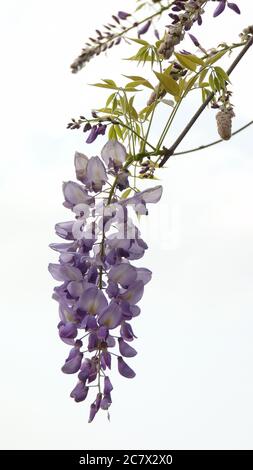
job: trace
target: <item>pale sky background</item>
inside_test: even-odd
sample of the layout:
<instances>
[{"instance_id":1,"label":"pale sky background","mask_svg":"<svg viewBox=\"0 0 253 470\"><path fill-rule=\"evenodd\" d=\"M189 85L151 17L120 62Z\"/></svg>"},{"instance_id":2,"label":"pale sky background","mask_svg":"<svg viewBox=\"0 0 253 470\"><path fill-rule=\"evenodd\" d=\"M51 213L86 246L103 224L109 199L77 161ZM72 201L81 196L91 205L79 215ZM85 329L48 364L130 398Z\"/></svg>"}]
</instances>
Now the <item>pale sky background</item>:
<instances>
[{"instance_id":1,"label":"pale sky background","mask_svg":"<svg viewBox=\"0 0 253 470\"><path fill-rule=\"evenodd\" d=\"M81 0L1 1L0 37L1 41L1 170L0 174L2 231L1 276L2 298L0 448L8 449L253 449L253 367L253 289L253 225L252 216L253 184L252 128L228 142L190 156L171 158L166 169L160 172L165 192L160 205L151 209L146 237L149 249L141 264L153 270L153 280L147 287L141 305L143 314L134 321L138 338L135 345L140 354L130 362L138 375L132 381L113 373L113 404L111 410L111 423L107 422L106 413L99 413L92 425L87 423L89 401L77 405L69 396L76 378L61 373L60 369L69 349L58 338L56 326L58 322L57 304L50 298L54 284L47 270L47 263L56 259L47 244L57 240L54 234L54 223L69 219L69 212L62 207L61 182L74 177L73 158L75 150L96 154L106 141L102 138L92 147L85 144L82 132L66 130L66 124L70 119L102 105L105 96L104 92L86 85L102 78L120 79L120 73L141 72L119 58L132 55L135 46L118 48L92 62L78 75L71 75L69 65L80 51L87 37L119 9L132 10L135 4L134 0L116 1ZM192 31L207 48L224 41L236 41L241 30L253 22L253 2L238 1L243 12L240 17L229 10L215 20L210 16L215 5L211 4L203 28L194 27ZM232 76L236 117L233 124L235 130L252 119L252 82L253 48ZM206 112L181 147L186 148L216 139L215 111ZM201 99L197 95L184 106L172 133L172 138L186 122ZM161 120L167 109L161 108Z\"/></svg>"}]
</instances>

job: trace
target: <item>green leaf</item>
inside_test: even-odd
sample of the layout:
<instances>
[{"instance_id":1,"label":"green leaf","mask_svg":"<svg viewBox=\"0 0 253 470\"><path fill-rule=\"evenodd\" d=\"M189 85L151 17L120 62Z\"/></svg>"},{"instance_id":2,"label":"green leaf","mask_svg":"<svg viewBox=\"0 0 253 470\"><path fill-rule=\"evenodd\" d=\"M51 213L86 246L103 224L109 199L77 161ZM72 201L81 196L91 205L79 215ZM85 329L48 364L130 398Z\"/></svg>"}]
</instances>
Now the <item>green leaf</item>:
<instances>
[{"instance_id":1,"label":"green leaf","mask_svg":"<svg viewBox=\"0 0 253 470\"><path fill-rule=\"evenodd\" d=\"M230 83L230 79L227 73L220 67L219 66L215 66L214 68L218 76L222 78L226 81Z\"/></svg>"},{"instance_id":2,"label":"green leaf","mask_svg":"<svg viewBox=\"0 0 253 470\"><path fill-rule=\"evenodd\" d=\"M135 9L136 12L142 9L146 4L146 2L145 2L141 4Z\"/></svg>"},{"instance_id":3,"label":"green leaf","mask_svg":"<svg viewBox=\"0 0 253 470\"><path fill-rule=\"evenodd\" d=\"M110 85L117 88L117 86L115 82L113 80L109 79L102 79L102 81L109 85Z\"/></svg>"},{"instance_id":4,"label":"green leaf","mask_svg":"<svg viewBox=\"0 0 253 470\"><path fill-rule=\"evenodd\" d=\"M115 93L112 93L108 98L106 102L106 107L108 107L113 99L114 99L115 95Z\"/></svg>"},{"instance_id":5,"label":"green leaf","mask_svg":"<svg viewBox=\"0 0 253 470\"><path fill-rule=\"evenodd\" d=\"M221 58L226 54L227 50L223 50L225 51L221 51L215 54L215 55L210 58L209 58L205 61L205 65L209 65L213 64Z\"/></svg>"},{"instance_id":6,"label":"green leaf","mask_svg":"<svg viewBox=\"0 0 253 470\"><path fill-rule=\"evenodd\" d=\"M149 88L153 90L154 90L154 88L149 81L142 77L138 76L128 76L124 75L125 77L130 79L134 81L132 83L140 84Z\"/></svg>"},{"instance_id":7,"label":"green leaf","mask_svg":"<svg viewBox=\"0 0 253 470\"><path fill-rule=\"evenodd\" d=\"M140 111L139 113L139 117L141 118L145 117L144 118L146 121L147 119L152 112L153 110L153 108L155 104L153 103L152 105L148 106L147 106Z\"/></svg>"},{"instance_id":8,"label":"green leaf","mask_svg":"<svg viewBox=\"0 0 253 470\"><path fill-rule=\"evenodd\" d=\"M136 110L133 105L134 97L135 96L132 96L129 101L128 105L129 115L135 119L136 120L138 120L138 114Z\"/></svg>"},{"instance_id":9,"label":"green leaf","mask_svg":"<svg viewBox=\"0 0 253 470\"><path fill-rule=\"evenodd\" d=\"M111 89L116 90L118 90L118 88L115 88L115 87L108 84L102 83L98 83L94 84L89 84L92 86L103 88Z\"/></svg>"},{"instance_id":10,"label":"green leaf","mask_svg":"<svg viewBox=\"0 0 253 470\"><path fill-rule=\"evenodd\" d=\"M127 89L131 88L130 89L135 87L138 86L142 85L143 84L139 81L132 81L128 83L127 83L125 88Z\"/></svg>"},{"instance_id":11,"label":"green leaf","mask_svg":"<svg viewBox=\"0 0 253 470\"><path fill-rule=\"evenodd\" d=\"M145 46L149 46L149 43L146 41L141 39L133 38L127 38L130 40L135 42L139 44L141 44Z\"/></svg>"},{"instance_id":12,"label":"green leaf","mask_svg":"<svg viewBox=\"0 0 253 470\"><path fill-rule=\"evenodd\" d=\"M109 130L108 135L109 140L117 140L117 133L116 133L114 125L112 125Z\"/></svg>"},{"instance_id":13,"label":"green leaf","mask_svg":"<svg viewBox=\"0 0 253 470\"><path fill-rule=\"evenodd\" d=\"M211 72L209 79L209 84L210 86L213 91L217 91L214 80L214 77L212 73Z\"/></svg>"},{"instance_id":14,"label":"green leaf","mask_svg":"<svg viewBox=\"0 0 253 470\"><path fill-rule=\"evenodd\" d=\"M123 114L126 114L127 110L127 98L124 96L120 96L120 102Z\"/></svg>"},{"instance_id":15,"label":"green leaf","mask_svg":"<svg viewBox=\"0 0 253 470\"><path fill-rule=\"evenodd\" d=\"M188 92L189 91L193 88L193 86L197 80L198 79L198 75L197 74L195 75L188 80L186 88Z\"/></svg>"},{"instance_id":16,"label":"green leaf","mask_svg":"<svg viewBox=\"0 0 253 470\"><path fill-rule=\"evenodd\" d=\"M132 190L133 189L129 188L125 190L121 195L121 199L126 199L130 194Z\"/></svg>"},{"instance_id":17,"label":"green leaf","mask_svg":"<svg viewBox=\"0 0 253 470\"><path fill-rule=\"evenodd\" d=\"M115 111L117 109L118 101L116 97L117 96L115 96L112 103L112 111Z\"/></svg>"},{"instance_id":18,"label":"green leaf","mask_svg":"<svg viewBox=\"0 0 253 470\"><path fill-rule=\"evenodd\" d=\"M209 83L208 82L204 82L200 84L199 85L200 88L205 88L209 86Z\"/></svg>"},{"instance_id":19,"label":"green leaf","mask_svg":"<svg viewBox=\"0 0 253 470\"><path fill-rule=\"evenodd\" d=\"M123 140L123 135L121 129L119 125L115 125L114 128L116 132L116 133L121 140Z\"/></svg>"},{"instance_id":20,"label":"green leaf","mask_svg":"<svg viewBox=\"0 0 253 470\"><path fill-rule=\"evenodd\" d=\"M199 76L199 85L203 82L208 72L208 68L206 68L202 70Z\"/></svg>"},{"instance_id":21,"label":"green leaf","mask_svg":"<svg viewBox=\"0 0 253 470\"><path fill-rule=\"evenodd\" d=\"M220 91L222 87L222 85L216 75L214 78L214 84L216 88L217 91Z\"/></svg>"},{"instance_id":22,"label":"green leaf","mask_svg":"<svg viewBox=\"0 0 253 470\"><path fill-rule=\"evenodd\" d=\"M146 7L146 2L145 2L141 4L135 9L136 12L143 8L145 5Z\"/></svg>"},{"instance_id":23,"label":"green leaf","mask_svg":"<svg viewBox=\"0 0 253 470\"><path fill-rule=\"evenodd\" d=\"M204 66L205 64L204 60L195 55L191 54L187 54L187 56L183 55L183 57L188 57L186 58L190 60L190 61L199 65Z\"/></svg>"},{"instance_id":24,"label":"green leaf","mask_svg":"<svg viewBox=\"0 0 253 470\"><path fill-rule=\"evenodd\" d=\"M192 61L189 58L188 60L188 55L186 55L175 53L175 55L178 60L182 66L192 71L195 71L196 69L197 64Z\"/></svg>"},{"instance_id":25,"label":"green leaf","mask_svg":"<svg viewBox=\"0 0 253 470\"><path fill-rule=\"evenodd\" d=\"M169 76L164 73L154 72L159 81L162 85L166 91L174 96L178 96L180 94L180 90L179 86L176 81Z\"/></svg>"}]
</instances>

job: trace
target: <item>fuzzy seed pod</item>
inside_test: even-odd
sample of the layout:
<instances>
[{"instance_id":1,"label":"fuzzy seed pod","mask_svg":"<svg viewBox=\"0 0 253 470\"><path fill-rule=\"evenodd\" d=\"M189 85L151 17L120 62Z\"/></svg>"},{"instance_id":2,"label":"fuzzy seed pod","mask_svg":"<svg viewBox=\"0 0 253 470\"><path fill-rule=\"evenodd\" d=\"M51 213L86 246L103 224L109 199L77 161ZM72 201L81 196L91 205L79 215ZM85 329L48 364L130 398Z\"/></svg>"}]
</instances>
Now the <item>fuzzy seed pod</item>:
<instances>
[{"instance_id":1,"label":"fuzzy seed pod","mask_svg":"<svg viewBox=\"0 0 253 470\"><path fill-rule=\"evenodd\" d=\"M216 116L218 132L222 140L228 140L231 138L232 128L232 119L235 115L232 109L228 110L222 110L218 112Z\"/></svg>"}]
</instances>

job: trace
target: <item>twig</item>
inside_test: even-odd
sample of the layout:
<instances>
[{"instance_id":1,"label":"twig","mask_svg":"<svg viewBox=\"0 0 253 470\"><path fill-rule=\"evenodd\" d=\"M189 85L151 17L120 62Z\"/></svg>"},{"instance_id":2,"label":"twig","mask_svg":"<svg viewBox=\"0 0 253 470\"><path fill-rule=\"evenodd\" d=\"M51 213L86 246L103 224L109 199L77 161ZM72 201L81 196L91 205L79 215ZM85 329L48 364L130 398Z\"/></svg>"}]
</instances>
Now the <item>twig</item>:
<instances>
[{"instance_id":1,"label":"twig","mask_svg":"<svg viewBox=\"0 0 253 470\"><path fill-rule=\"evenodd\" d=\"M191 153L202 150L220 143L225 141L223 139L219 139L208 144L206 144L190 149L179 152L173 153L173 156L178 156ZM135 156L135 160L141 161L144 157L160 156L164 156L168 150L169 149L163 148L164 149L152 152L142 152L138 154ZM244 130L253 124L253 120L248 123L242 127L238 129L231 134L231 138L232 137L236 135Z\"/></svg>"},{"instance_id":2,"label":"twig","mask_svg":"<svg viewBox=\"0 0 253 470\"><path fill-rule=\"evenodd\" d=\"M183 151L179 152L173 154L173 156L177 156L187 154L192 153L196 151L202 150L215 145L225 141L222 139L220 139L205 145L202 145L198 147ZM231 136L234 136L247 128L251 125L253 124L253 120L251 121L231 134Z\"/></svg>"}]
</instances>

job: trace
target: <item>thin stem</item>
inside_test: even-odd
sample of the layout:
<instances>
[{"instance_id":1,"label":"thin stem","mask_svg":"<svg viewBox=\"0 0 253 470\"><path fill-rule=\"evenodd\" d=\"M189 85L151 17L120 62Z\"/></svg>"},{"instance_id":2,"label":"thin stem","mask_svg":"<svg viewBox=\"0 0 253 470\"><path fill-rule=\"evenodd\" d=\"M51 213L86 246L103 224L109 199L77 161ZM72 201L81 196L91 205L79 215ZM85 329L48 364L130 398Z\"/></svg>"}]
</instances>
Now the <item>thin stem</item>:
<instances>
[{"instance_id":1,"label":"thin stem","mask_svg":"<svg viewBox=\"0 0 253 470\"><path fill-rule=\"evenodd\" d=\"M195 151L199 151L218 144L225 141L223 139L219 139L208 144L203 145L190 149L185 150L180 152L173 153L173 156L178 156L195 152ZM145 157L160 156L164 156L166 153L167 149L165 147L164 149L156 151L157 152L148 152L140 153L135 157L139 160L141 160ZM253 124L253 120L248 123L235 131L231 134L231 138L232 137L236 135L246 129L251 125Z\"/></svg>"},{"instance_id":2,"label":"thin stem","mask_svg":"<svg viewBox=\"0 0 253 470\"><path fill-rule=\"evenodd\" d=\"M98 358L98 385L99 393L101 393L100 377L100 363L101 351L99 347Z\"/></svg>"},{"instance_id":3,"label":"thin stem","mask_svg":"<svg viewBox=\"0 0 253 470\"><path fill-rule=\"evenodd\" d=\"M215 92L212 92L205 101L200 107L191 119L179 136L171 147L167 151L159 165L161 168L167 161L171 155L173 155L176 149L182 141L192 127L205 109L211 101L215 95ZM227 73L229 76L239 63L249 49L253 43L253 35L235 59L227 71Z\"/></svg>"},{"instance_id":4,"label":"thin stem","mask_svg":"<svg viewBox=\"0 0 253 470\"><path fill-rule=\"evenodd\" d=\"M177 156L192 153L196 151L202 150L218 144L219 143L224 142L223 138L215 141L205 145L202 145L198 147L183 151L175 153L172 155ZM251 125L253 124L253 120L251 121L231 134L231 136L234 136L247 128Z\"/></svg>"}]
</instances>

